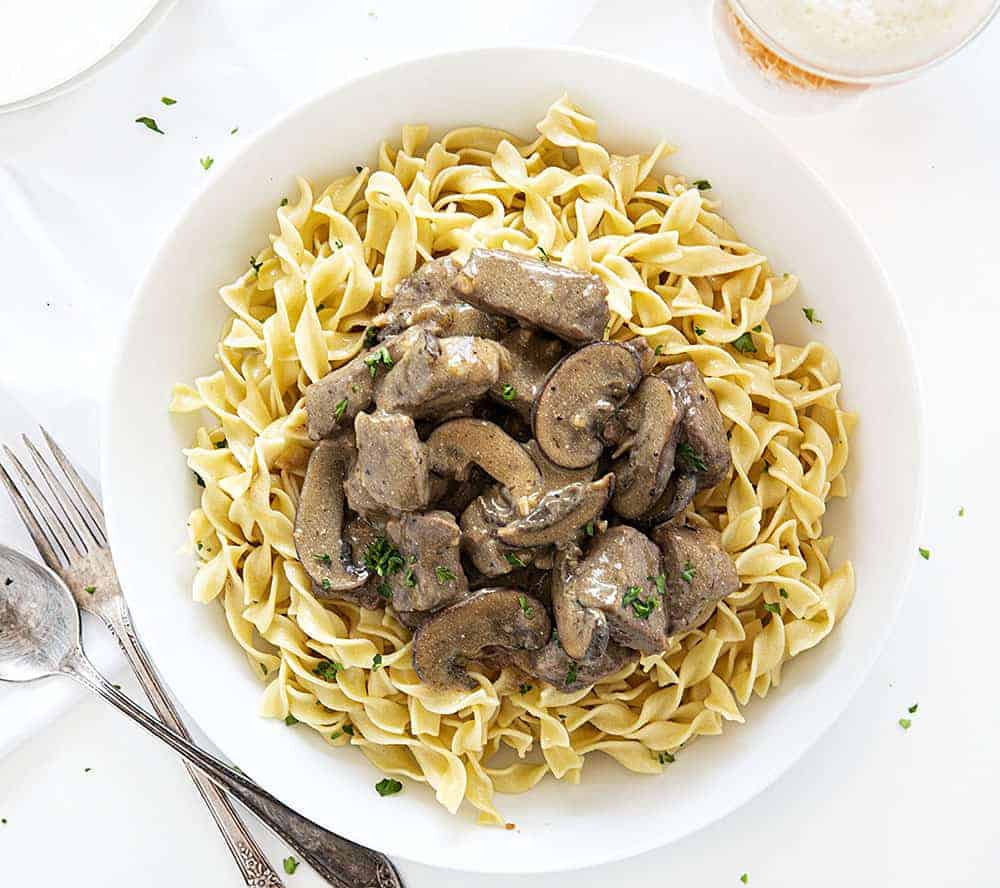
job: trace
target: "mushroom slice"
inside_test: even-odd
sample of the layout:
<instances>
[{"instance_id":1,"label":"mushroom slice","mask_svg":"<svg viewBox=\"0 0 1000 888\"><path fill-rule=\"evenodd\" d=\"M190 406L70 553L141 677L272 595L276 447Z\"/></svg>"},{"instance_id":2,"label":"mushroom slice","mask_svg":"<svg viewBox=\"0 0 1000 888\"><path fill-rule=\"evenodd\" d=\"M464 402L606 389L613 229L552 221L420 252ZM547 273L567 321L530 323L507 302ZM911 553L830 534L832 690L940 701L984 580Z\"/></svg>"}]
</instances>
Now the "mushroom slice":
<instances>
[{"instance_id":1,"label":"mushroom slice","mask_svg":"<svg viewBox=\"0 0 1000 888\"><path fill-rule=\"evenodd\" d=\"M344 513L344 495L343 484L347 463L351 457L349 440L341 439L330 439L319 442L310 455L295 517L293 537L299 559L316 586L317 597L335 597L336 593L359 589L369 580L367 571L356 566L345 554L342 536Z\"/></svg>"},{"instance_id":2,"label":"mushroom slice","mask_svg":"<svg viewBox=\"0 0 1000 888\"><path fill-rule=\"evenodd\" d=\"M490 396L499 403L515 411L527 419L539 389L547 374L563 355L564 347L561 342L538 331L520 327L513 330L501 339L500 344L506 349L508 358L507 366L502 368L497 380L490 389Z\"/></svg>"},{"instance_id":3,"label":"mushroom slice","mask_svg":"<svg viewBox=\"0 0 1000 888\"><path fill-rule=\"evenodd\" d=\"M583 605L572 592L567 592L567 585L578 565L581 554L580 548L574 544L560 550L557 554L551 577L551 596L554 616L559 632L559 642L568 657L581 662L594 662L604 655L610 639L610 633L606 616L600 609Z\"/></svg>"},{"instance_id":4,"label":"mushroom slice","mask_svg":"<svg viewBox=\"0 0 1000 888\"><path fill-rule=\"evenodd\" d=\"M387 536L397 548L403 561L402 567L391 574L389 581L393 606L398 611L435 611L461 600L468 594L468 582L459 557L460 530L452 514L441 510L418 514L407 514L396 520L390 520L386 526Z\"/></svg>"},{"instance_id":5,"label":"mushroom slice","mask_svg":"<svg viewBox=\"0 0 1000 888\"><path fill-rule=\"evenodd\" d=\"M413 638L412 657L414 669L423 682L442 688L476 688L478 683L467 673L466 661L478 659L485 649L500 648L512 651L539 649L548 641L551 631L551 621L542 603L518 589L495 588L483 590L437 613L418 628Z\"/></svg>"},{"instance_id":6,"label":"mushroom slice","mask_svg":"<svg viewBox=\"0 0 1000 888\"><path fill-rule=\"evenodd\" d=\"M598 470L598 463L594 462L585 467L569 469L555 464L542 452L536 441L532 439L525 443L524 447L532 457L541 472L544 490L548 491L557 489L578 482L585 482L593 480Z\"/></svg>"},{"instance_id":7,"label":"mushroom slice","mask_svg":"<svg viewBox=\"0 0 1000 888\"><path fill-rule=\"evenodd\" d=\"M622 409L623 421L627 428L634 430L631 445L626 455L616 460L613 466L618 480L612 506L617 513L626 519L636 519L650 510L664 492L674 469L675 448L680 425L679 415L671 389L665 380L652 376L644 378L636 391Z\"/></svg>"},{"instance_id":8,"label":"mushroom slice","mask_svg":"<svg viewBox=\"0 0 1000 888\"><path fill-rule=\"evenodd\" d=\"M455 279L453 287L466 301L492 313L515 318L524 323L542 328L571 343L581 344L601 339L608 324L610 315L607 303L607 286L595 275L580 272L555 263L543 262L513 252L475 248L462 270Z\"/></svg>"},{"instance_id":9,"label":"mushroom slice","mask_svg":"<svg viewBox=\"0 0 1000 888\"><path fill-rule=\"evenodd\" d=\"M642 518L642 523L647 526L669 521L684 511L693 499L697 491L697 479L695 475L681 472L675 470L660 498Z\"/></svg>"},{"instance_id":10,"label":"mushroom slice","mask_svg":"<svg viewBox=\"0 0 1000 888\"><path fill-rule=\"evenodd\" d=\"M731 451L726 438L723 419L716 402L703 377L692 361L666 367L660 375L671 386L681 417L680 439L676 451L677 471L696 476L698 489L713 487L727 475L732 464Z\"/></svg>"},{"instance_id":11,"label":"mushroom slice","mask_svg":"<svg viewBox=\"0 0 1000 888\"><path fill-rule=\"evenodd\" d=\"M614 342L594 342L567 356L552 368L532 408L532 425L534 436L544 454L557 465L567 468L582 468L596 461L603 450L601 431L605 423L637 387L641 380L641 362L633 350Z\"/></svg>"},{"instance_id":12,"label":"mushroom slice","mask_svg":"<svg viewBox=\"0 0 1000 888\"><path fill-rule=\"evenodd\" d=\"M736 592L740 584L734 563L723 546L720 534L710 527L693 527L676 524L662 524L651 531L651 536L662 552L664 572L667 588L666 603L669 613L669 634L674 635L700 626L710 618L718 601Z\"/></svg>"},{"instance_id":13,"label":"mushroom slice","mask_svg":"<svg viewBox=\"0 0 1000 888\"><path fill-rule=\"evenodd\" d=\"M512 520L515 512L500 490L495 488L488 493L477 497L466 508L461 515L462 547L478 571L489 578L510 573L520 562L525 564L527 560L498 541L497 529Z\"/></svg>"},{"instance_id":14,"label":"mushroom slice","mask_svg":"<svg viewBox=\"0 0 1000 888\"><path fill-rule=\"evenodd\" d=\"M611 497L615 484L615 475L610 473L597 481L573 483L561 488L545 492L527 514L512 521L498 530L497 535L501 542L512 547L534 547L564 542L573 538L577 530L598 519Z\"/></svg>"},{"instance_id":15,"label":"mushroom slice","mask_svg":"<svg viewBox=\"0 0 1000 888\"><path fill-rule=\"evenodd\" d=\"M471 466L476 465L507 488L515 499L532 495L541 489L542 480L537 466L521 445L492 422L472 418L459 418L442 423L431 433L426 443L428 459L431 470L439 475L462 479Z\"/></svg>"},{"instance_id":16,"label":"mushroom slice","mask_svg":"<svg viewBox=\"0 0 1000 888\"><path fill-rule=\"evenodd\" d=\"M560 645L560 641L553 639L538 651L518 651L508 659L527 673L550 684L560 691L567 692L581 690L600 682L638 660L639 653L611 641L601 656L589 662L583 662L572 659Z\"/></svg>"},{"instance_id":17,"label":"mushroom slice","mask_svg":"<svg viewBox=\"0 0 1000 888\"><path fill-rule=\"evenodd\" d=\"M445 414L479 398L497 381L506 352L492 340L470 337L451 337L440 339L424 331L400 360L375 384L375 403L380 410L390 413L402 413L416 418Z\"/></svg>"},{"instance_id":18,"label":"mushroom slice","mask_svg":"<svg viewBox=\"0 0 1000 888\"><path fill-rule=\"evenodd\" d=\"M665 650L667 635L667 614L661 598L662 579L659 550L643 533L626 525L619 525L596 536L587 554L565 584L563 594L583 607L601 610L607 619L611 639L625 646L647 654ZM559 610L556 606L557 624L562 639L564 625L559 620ZM567 646L567 653L583 657L583 652L578 653Z\"/></svg>"},{"instance_id":19,"label":"mushroom slice","mask_svg":"<svg viewBox=\"0 0 1000 888\"><path fill-rule=\"evenodd\" d=\"M368 498L379 508L391 514L403 511L414 511L426 508L430 493L428 464L423 445L419 440L412 418L396 414L361 414L355 418L355 431L358 453L358 458L347 484L348 502L354 510L363 513L372 511Z\"/></svg>"}]
</instances>

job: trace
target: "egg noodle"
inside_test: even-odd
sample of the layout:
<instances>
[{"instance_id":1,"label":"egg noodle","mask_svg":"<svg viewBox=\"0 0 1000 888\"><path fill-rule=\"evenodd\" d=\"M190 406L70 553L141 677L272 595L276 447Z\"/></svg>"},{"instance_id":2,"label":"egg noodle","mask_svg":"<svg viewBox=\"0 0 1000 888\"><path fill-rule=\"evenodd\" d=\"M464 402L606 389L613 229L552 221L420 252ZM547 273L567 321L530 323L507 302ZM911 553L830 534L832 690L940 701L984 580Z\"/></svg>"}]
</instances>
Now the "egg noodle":
<instances>
[{"instance_id":1,"label":"egg noodle","mask_svg":"<svg viewBox=\"0 0 1000 888\"><path fill-rule=\"evenodd\" d=\"M602 751L633 772L658 774L694 736L719 734L725 721L744 722L740 707L779 684L784 662L824 640L850 605L855 585L850 562L831 569L822 521L829 498L847 494L843 473L854 416L838 407L839 365L831 351L815 341L803 347L775 343L767 319L769 309L793 296L796 278L773 272L764 256L742 242L705 191L653 169L673 150L662 142L644 156L617 156L597 142L597 124L563 97L549 108L532 142L483 126L456 128L426 148L427 126L404 126L400 148L380 144L376 169L360 168L318 191L299 178L299 196L276 210L278 231L241 277L218 292L232 313L218 346L219 371L173 390L172 411L208 411L213 419L183 454L205 488L187 526L198 563L192 590L199 603L220 599L233 637L264 684L262 715L308 725L334 747L355 746L380 772L430 784L441 804L454 814L466 800L484 824L502 824L493 794L527 792L547 774L577 784L588 753ZM515 670L471 670L477 689L441 692L421 683L411 665L411 635L390 610L368 610L343 601L318 601L292 542L293 520L310 449L303 398L305 388L359 353L369 321L386 306L398 282L430 258L453 253L462 260L477 246L517 251L599 275L608 286L612 340L643 336L658 350L660 366L693 359L717 400L731 444L733 470L718 487L698 493L687 520L716 527L737 568L741 585L701 628L671 638L667 651L645 657L587 689L564 694Z\"/></svg>"}]
</instances>

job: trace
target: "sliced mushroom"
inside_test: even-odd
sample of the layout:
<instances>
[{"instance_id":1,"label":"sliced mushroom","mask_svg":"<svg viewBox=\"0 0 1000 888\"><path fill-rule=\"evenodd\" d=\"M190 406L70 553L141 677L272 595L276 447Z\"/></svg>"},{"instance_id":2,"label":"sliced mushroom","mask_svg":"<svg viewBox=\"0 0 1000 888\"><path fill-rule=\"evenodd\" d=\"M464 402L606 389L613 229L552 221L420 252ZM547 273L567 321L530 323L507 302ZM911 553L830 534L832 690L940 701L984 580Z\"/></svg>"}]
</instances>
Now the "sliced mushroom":
<instances>
[{"instance_id":1,"label":"sliced mushroom","mask_svg":"<svg viewBox=\"0 0 1000 888\"><path fill-rule=\"evenodd\" d=\"M671 386L681 417L681 435L676 454L677 471L696 476L698 489L713 487L726 477L732 464L731 452L726 438L723 419L716 402L694 362L687 361L667 368L659 375Z\"/></svg>"},{"instance_id":2,"label":"sliced mushroom","mask_svg":"<svg viewBox=\"0 0 1000 888\"><path fill-rule=\"evenodd\" d=\"M675 472L671 477L662 495L642 518L642 524L647 525L655 525L672 519L683 512L693 499L697 491L697 479L695 475L676 470L675 463Z\"/></svg>"},{"instance_id":3,"label":"sliced mushroom","mask_svg":"<svg viewBox=\"0 0 1000 888\"><path fill-rule=\"evenodd\" d=\"M625 426L631 430L631 444L626 455L616 460L613 465L617 480L612 506L617 513L626 519L636 519L648 512L663 494L674 468L675 447L680 426L679 415L671 389L664 379L649 376L645 378L620 412Z\"/></svg>"},{"instance_id":4,"label":"sliced mushroom","mask_svg":"<svg viewBox=\"0 0 1000 888\"><path fill-rule=\"evenodd\" d=\"M523 445L538 467L542 477L543 489L547 491L558 489L577 482L587 482L594 479L598 469L597 461L581 468L565 468L554 463L542 452L536 441L532 439Z\"/></svg>"},{"instance_id":5,"label":"sliced mushroom","mask_svg":"<svg viewBox=\"0 0 1000 888\"><path fill-rule=\"evenodd\" d=\"M577 271L555 263L538 261L519 254L500 250L474 249L464 267L454 280L453 288L467 301L490 312L515 318L524 323L542 328L571 343L580 344L601 339L608 324L610 315L607 303L607 287L599 277Z\"/></svg>"},{"instance_id":6,"label":"sliced mushroom","mask_svg":"<svg viewBox=\"0 0 1000 888\"><path fill-rule=\"evenodd\" d=\"M642 532L626 525L619 525L596 536L587 554L564 585L561 594L582 607L600 610L606 618L611 639L625 646L646 653L654 653L666 648L667 628L667 615L660 593L661 580L660 551ZM563 644L571 655L583 657L584 653L570 639L570 626L559 622L560 605L556 603L554 590L554 605L561 640L565 630L568 634ZM572 614L568 605L562 609Z\"/></svg>"},{"instance_id":7,"label":"sliced mushroom","mask_svg":"<svg viewBox=\"0 0 1000 888\"><path fill-rule=\"evenodd\" d=\"M639 653L610 641L600 657L588 662L575 661L569 656L557 640L553 639L540 650L517 652L508 658L526 673L546 682L563 692L577 691L595 685L638 660Z\"/></svg>"},{"instance_id":8,"label":"sliced mushroom","mask_svg":"<svg viewBox=\"0 0 1000 888\"><path fill-rule=\"evenodd\" d=\"M403 562L401 567L389 575L392 604L397 611L435 611L461 600L468 594L468 582L459 557L460 530L452 514L441 510L418 514L408 514L387 523L385 532L399 552Z\"/></svg>"},{"instance_id":9,"label":"sliced mushroom","mask_svg":"<svg viewBox=\"0 0 1000 888\"><path fill-rule=\"evenodd\" d=\"M542 482L540 473L533 460L520 444L491 422L469 418L461 418L445 422L435 429L426 442L428 460L431 468L437 475L462 479L472 465L477 465L506 488L515 499L530 496L540 490Z\"/></svg>"},{"instance_id":10,"label":"sliced mushroom","mask_svg":"<svg viewBox=\"0 0 1000 888\"><path fill-rule=\"evenodd\" d=\"M604 424L638 386L641 379L641 363L634 351L618 343L608 342L594 342L567 356L554 366L545 381L532 409L532 424L534 435L543 453L556 464L568 468L581 468L597 461L603 449L601 433Z\"/></svg>"},{"instance_id":11,"label":"sliced mushroom","mask_svg":"<svg viewBox=\"0 0 1000 888\"><path fill-rule=\"evenodd\" d=\"M591 482L576 482L561 488L545 492L527 514L515 519L498 530L497 535L501 542L512 547L534 547L563 542L573 538L578 530L599 518L611 497L615 484L615 476L609 473L599 480Z\"/></svg>"},{"instance_id":12,"label":"sliced mushroom","mask_svg":"<svg viewBox=\"0 0 1000 888\"><path fill-rule=\"evenodd\" d=\"M478 684L467 672L466 663L479 657L484 649L501 648L513 651L539 649L546 643L551 633L551 622L543 604L525 593L514 589L496 588L483 590L437 613L418 628L413 639L412 658L415 671L424 682L440 688L475 688Z\"/></svg>"},{"instance_id":13,"label":"sliced mushroom","mask_svg":"<svg viewBox=\"0 0 1000 888\"><path fill-rule=\"evenodd\" d=\"M514 507L498 485L475 499L463 512L459 521L462 533L462 548L477 570L485 576L492 577L509 574L514 570L528 565L535 559L531 550L519 550L501 543L497 536L498 529L513 520L516 514Z\"/></svg>"},{"instance_id":14,"label":"sliced mushroom","mask_svg":"<svg viewBox=\"0 0 1000 888\"><path fill-rule=\"evenodd\" d=\"M426 509L430 494L428 464L424 447L419 440L412 417L395 414L361 414L355 418L355 434L357 443L358 457L346 487L350 508L365 515L374 510L381 510L389 514Z\"/></svg>"},{"instance_id":15,"label":"sliced mushroom","mask_svg":"<svg viewBox=\"0 0 1000 888\"><path fill-rule=\"evenodd\" d=\"M347 465L352 456L350 442L342 438L321 441L314 449L310 456L295 518L293 537L299 559L314 583L317 598L339 597L340 593L361 588L367 583L368 575L364 568L359 568L345 555L342 534L344 515L344 499L343 482Z\"/></svg>"},{"instance_id":16,"label":"sliced mushroom","mask_svg":"<svg viewBox=\"0 0 1000 888\"><path fill-rule=\"evenodd\" d=\"M492 340L469 337L452 337L441 339L424 332L402 358L375 385L375 401L378 408L388 413L402 413L413 417L440 416L461 408L484 394L497 381L506 352Z\"/></svg>"},{"instance_id":17,"label":"sliced mushroom","mask_svg":"<svg viewBox=\"0 0 1000 888\"><path fill-rule=\"evenodd\" d=\"M564 347L560 341L535 330L520 327L513 330L501 339L500 344L506 349L508 358L507 366L503 367L496 382L490 389L490 395L497 402L515 411L525 418L529 418L532 405L547 374L563 355Z\"/></svg>"},{"instance_id":18,"label":"sliced mushroom","mask_svg":"<svg viewBox=\"0 0 1000 888\"><path fill-rule=\"evenodd\" d=\"M604 655L610 640L610 632L606 616L601 609L582 604L567 587L579 564L582 551L575 545L570 545L557 552L552 572L551 595L554 616L559 632L560 643L569 658L582 662L596 662Z\"/></svg>"},{"instance_id":19,"label":"sliced mushroom","mask_svg":"<svg viewBox=\"0 0 1000 888\"><path fill-rule=\"evenodd\" d=\"M669 634L674 635L700 626L710 618L718 601L739 590L739 580L734 563L723 546L720 534L712 528L688 526L670 523L655 527L650 535L662 552L667 588L666 604L669 612Z\"/></svg>"},{"instance_id":20,"label":"sliced mushroom","mask_svg":"<svg viewBox=\"0 0 1000 888\"><path fill-rule=\"evenodd\" d=\"M415 272L397 284L391 305L386 313L375 318L374 323L382 328L381 336L392 335L412 326L419 326L438 336L475 336L496 339L498 335L497 324L488 314L460 300L451 285L461 266L450 256L426 262Z\"/></svg>"}]
</instances>

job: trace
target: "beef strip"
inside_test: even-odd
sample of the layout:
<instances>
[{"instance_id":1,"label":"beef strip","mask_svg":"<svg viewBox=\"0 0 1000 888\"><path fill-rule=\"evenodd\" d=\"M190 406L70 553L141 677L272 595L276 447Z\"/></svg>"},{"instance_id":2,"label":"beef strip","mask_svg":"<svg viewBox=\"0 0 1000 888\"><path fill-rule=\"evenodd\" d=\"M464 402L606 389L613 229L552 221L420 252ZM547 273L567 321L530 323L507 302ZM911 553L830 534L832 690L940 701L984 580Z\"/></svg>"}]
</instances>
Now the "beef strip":
<instances>
[{"instance_id":1,"label":"beef strip","mask_svg":"<svg viewBox=\"0 0 1000 888\"><path fill-rule=\"evenodd\" d=\"M560 341L535 330L520 327L513 330L501 339L500 344L507 350L508 360L507 366L502 368L499 377L490 390L490 396L498 402L529 420L532 406L548 373L563 355L564 347Z\"/></svg>"},{"instance_id":2,"label":"beef strip","mask_svg":"<svg viewBox=\"0 0 1000 888\"><path fill-rule=\"evenodd\" d=\"M386 533L403 558L404 567L389 577L393 607L398 611L436 611L464 598L468 593L468 583L459 556L460 530L452 514L441 510L418 514L408 514L387 523Z\"/></svg>"},{"instance_id":3,"label":"beef strip","mask_svg":"<svg viewBox=\"0 0 1000 888\"><path fill-rule=\"evenodd\" d=\"M453 287L467 301L490 312L514 318L525 324L540 327L571 343L580 344L602 339L610 318L606 285L597 276L580 272L558 264L534 260L523 255L501 250L474 249L464 267L454 280Z\"/></svg>"},{"instance_id":4,"label":"beef strip","mask_svg":"<svg viewBox=\"0 0 1000 888\"><path fill-rule=\"evenodd\" d=\"M379 511L389 514L425 509L429 499L429 472L423 444L419 440L412 418L396 414L370 414L360 413L354 420L358 457L345 486L349 505L352 510L366 516Z\"/></svg>"},{"instance_id":5,"label":"beef strip","mask_svg":"<svg viewBox=\"0 0 1000 888\"><path fill-rule=\"evenodd\" d=\"M559 690L565 692L577 691L595 684L622 669L638 659L639 653L611 641L600 656L589 662L576 661L569 657L556 639L552 639L538 651L518 651L506 656L500 654L496 659L502 662L511 662L527 673L550 684Z\"/></svg>"}]
</instances>

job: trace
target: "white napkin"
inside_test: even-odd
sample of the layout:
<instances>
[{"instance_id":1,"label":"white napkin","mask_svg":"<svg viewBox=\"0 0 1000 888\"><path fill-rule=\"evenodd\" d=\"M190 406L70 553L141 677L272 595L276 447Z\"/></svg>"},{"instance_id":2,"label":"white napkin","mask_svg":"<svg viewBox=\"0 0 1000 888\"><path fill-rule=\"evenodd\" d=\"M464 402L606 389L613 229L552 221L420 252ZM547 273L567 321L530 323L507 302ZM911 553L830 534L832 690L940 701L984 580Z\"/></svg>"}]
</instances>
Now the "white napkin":
<instances>
[{"instance_id":1,"label":"white napkin","mask_svg":"<svg viewBox=\"0 0 1000 888\"><path fill-rule=\"evenodd\" d=\"M91 480L98 475L99 414L117 332L138 279L176 216L214 173L201 167L200 158L222 159L280 113L346 79L411 56L478 45L568 42L593 7L593 0L557 4L512 0L499 4L423 1L349 4L318 0L290 4L276 0L181 0L159 28L88 84L47 104L0 117L0 432L0 441L13 444L20 434L44 423ZM27 688L0 687L0 755L62 710L79 693L69 683L55 681ZM103 629L87 622L86 644L99 668L125 668ZM33 554L33 547L5 498L0 496L0 540ZM166 135L160 135L133 121L142 115L154 118ZM177 100L173 106L160 103L163 95ZM168 393L149 393L167 403Z\"/></svg>"}]
</instances>

